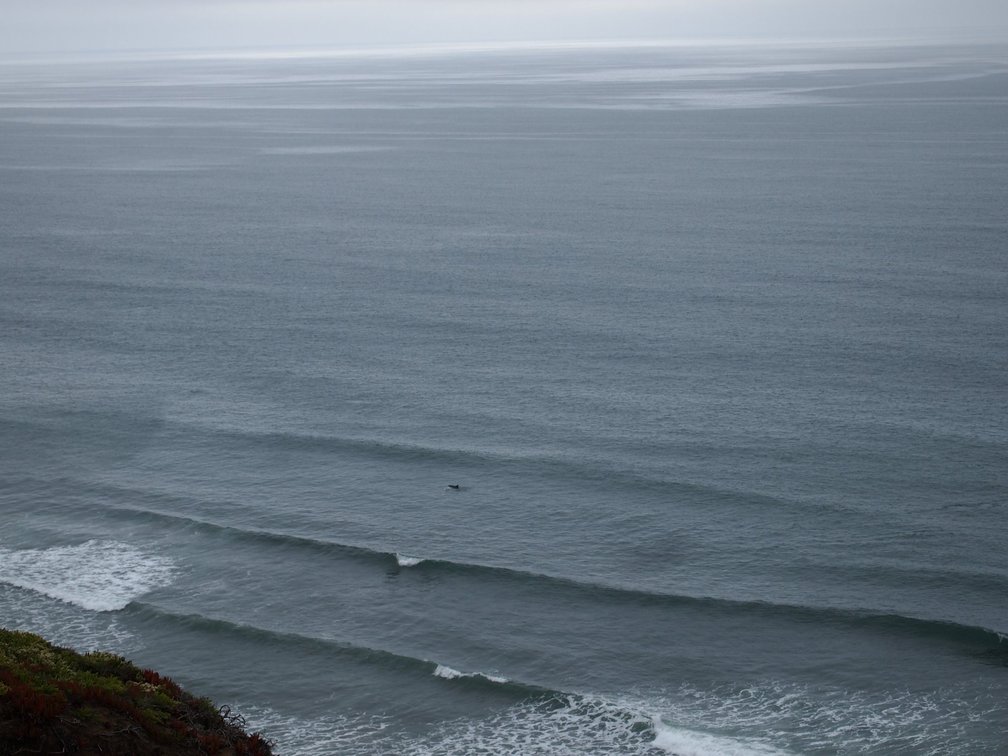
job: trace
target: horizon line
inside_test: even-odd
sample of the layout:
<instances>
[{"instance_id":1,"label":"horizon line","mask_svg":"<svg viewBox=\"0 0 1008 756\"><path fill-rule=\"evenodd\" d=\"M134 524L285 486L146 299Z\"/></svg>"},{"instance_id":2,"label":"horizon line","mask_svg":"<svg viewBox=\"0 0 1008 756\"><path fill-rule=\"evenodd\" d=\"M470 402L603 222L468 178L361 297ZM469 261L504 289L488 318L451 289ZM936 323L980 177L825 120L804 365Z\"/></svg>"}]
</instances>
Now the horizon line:
<instances>
[{"instance_id":1,"label":"horizon line","mask_svg":"<svg viewBox=\"0 0 1008 756\"><path fill-rule=\"evenodd\" d=\"M758 36L648 37L537 40L507 40L472 42L429 42L359 46L279 45L252 45L212 47L133 49L84 49L61 51L23 51L12 57L0 57L0 61L7 65L87 62L152 61L246 60L250 61L358 58L435 57L441 56L536 51L614 50L625 49L723 47L782 48L797 48L810 46L840 48L844 47L969 46L1008 45L1005 41L968 37L954 38L930 36L866 36L828 37L811 35L778 37Z\"/></svg>"}]
</instances>

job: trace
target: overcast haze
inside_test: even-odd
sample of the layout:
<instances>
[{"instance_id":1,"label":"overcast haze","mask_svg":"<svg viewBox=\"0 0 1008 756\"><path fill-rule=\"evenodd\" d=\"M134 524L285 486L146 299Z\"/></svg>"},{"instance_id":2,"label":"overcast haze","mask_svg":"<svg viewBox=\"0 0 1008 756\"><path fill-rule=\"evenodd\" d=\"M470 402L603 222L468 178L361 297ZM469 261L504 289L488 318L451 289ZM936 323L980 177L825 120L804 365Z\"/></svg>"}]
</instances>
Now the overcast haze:
<instances>
[{"instance_id":1,"label":"overcast haze","mask_svg":"<svg viewBox=\"0 0 1008 756\"><path fill-rule=\"evenodd\" d=\"M278 46L375 46L434 43L704 37L855 37L1006 40L1008 4L1002 0L832 0L817 2L797 0L498 0L249 0L90 0L6 0L0 34L0 54L117 50L156 50Z\"/></svg>"}]
</instances>

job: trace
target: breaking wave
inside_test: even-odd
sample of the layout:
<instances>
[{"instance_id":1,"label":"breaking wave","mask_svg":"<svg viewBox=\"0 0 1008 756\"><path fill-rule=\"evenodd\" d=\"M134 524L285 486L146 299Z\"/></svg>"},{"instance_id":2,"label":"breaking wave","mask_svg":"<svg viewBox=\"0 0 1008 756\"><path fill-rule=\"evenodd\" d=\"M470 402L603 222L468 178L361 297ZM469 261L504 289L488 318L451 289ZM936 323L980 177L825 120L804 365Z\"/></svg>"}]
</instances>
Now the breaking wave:
<instances>
[{"instance_id":1,"label":"breaking wave","mask_svg":"<svg viewBox=\"0 0 1008 756\"><path fill-rule=\"evenodd\" d=\"M482 678L491 682L502 684L510 682L506 677L480 673L464 673L444 665L438 664L433 673L435 676L450 680L464 678Z\"/></svg>"},{"instance_id":2,"label":"breaking wave","mask_svg":"<svg viewBox=\"0 0 1008 756\"><path fill-rule=\"evenodd\" d=\"M145 552L131 545L115 541L90 540L76 545L56 546L42 549L0 550L0 581L16 587L37 592L91 611L104 612L121 610L134 600L154 589L169 584L175 571L175 563L167 557Z\"/></svg>"},{"instance_id":3,"label":"breaking wave","mask_svg":"<svg viewBox=\"0 0 1008 756\"><path fill-rule=\"evenodd\" d=\"M376 753L396 753L405 756L468 756L473 753L488 756L528 755L533 756L581 756L585 754L619 754L623 756L775 756L787 754L762 738L742 737L672 726L638 708L600 697L560 693L550 698L518 702L488 716L474 719L464 718L443 723L428 735L416 736L397 731L391 719L368 714L340 715L305 720L266 709L246 709L250 724L276 740L278 749L288 756L322 756L337 752L346 756L369 756Z\"/></svg>"}]
</instances>

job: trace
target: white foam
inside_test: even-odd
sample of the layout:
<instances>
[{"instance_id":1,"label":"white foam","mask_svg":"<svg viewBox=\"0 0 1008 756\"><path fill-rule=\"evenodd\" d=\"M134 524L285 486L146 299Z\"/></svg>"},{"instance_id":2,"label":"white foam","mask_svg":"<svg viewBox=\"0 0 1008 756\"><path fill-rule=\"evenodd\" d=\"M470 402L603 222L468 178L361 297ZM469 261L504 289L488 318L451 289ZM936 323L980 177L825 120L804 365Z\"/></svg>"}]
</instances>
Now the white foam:
<instances>
[{"instance_id":1,"label":"white foam","mask_svg":"<svg viewBox=\"0 0 1008 756\"><path fill-rule=\"evenodd\" d=\"M385 731L389 724L388 718L381 715L341 714L308 719L259 706L246 705L239 702L232 705L233 710L245 717L249 731L260 731L267 737L276 740L275 752L284 756L330 756L335 753L344 756L370 756L377 753L393 753L399 751L392 745L395 741L387 737Z\"/></svg>"},{"instance_id":2,"label":"white foam","mask_svg":"<svg viewBox=\"0 0 1008 756\"><path fill-rule=\"evenodd\" d=\"M737 753L778 753L762 743L787 742L800 751L868 753L901 751L909 753L938 754L971 750L964 729L968 723L1003 716L1004 708L1003 697L994 692L984 697L957 693L952 687L926 694L904 691L870 692L827 687L810 688L793 684L767 683L761 686L738 689L727 687L703 690L685 686L676 695L646 702L650 710L660 711L663 722L675 722L678 732L737 732L760 735L761 740L741 738L738 742L749 749Z\"/></svg>"},{"instance_id":3,"label":"white foam","mask_svg":"<svg viewBox=\"0 0 1008 756\"><path fill-rule=\"evenodd\" d=\"M53 547L45 549L12 550L0 549L0 581L21 588L31 590L91 611L114 611L124 608L128 603L155 588L171 582L175 568L173 561L163 556L146 553L131 545L113 541L98 541L92 540L78 545Z\"/></svg>"},{"instance_id":4,"label":"white foam","mask_svg":"<svg viewBox=\"0 0 1008 756\"><path fill-rule=\"evenodd\" d=\"M438 664L433 674L438 677L446 679L456 679L462 677L462 673L444 665Z\"/></svg>"},{"instance_id":5,"label":"white foam","mask_svg":"<svg viewBox=\"0 0 1008 756\"><path fill-rule=\"evenodd\" d=\"M883 700L839 689L834 697L793 685L769 684L765 687L705 689L683 686L677 694L613 699L564 694L545 700L537 696L477 718L464 717L444 723L431 732L417 735L402 731L393 717L345 713L306 719L235 705L248 718L250 726L276 739L283 756L371 756L377 753L393 753L405 756L466 756L477 753L487 756L583 756L587 754L622 754L626 756L655 756L661 752L681 756L767 756L798 752L907 753L935 755L964 752L990 752L989 743L973 746L959 726L966 716L973 722L994 721L1004 713L1003 697L995 689L983 703L973 698L947 698L951 691L938 692L926 699L908 694ZM469 676L446 665L439 665L434 673L449 680ZM784 751L774 743L788 743L796 751ZM942 707L952 706L949 716L942 716Z\"/></svg>"},{"instance_id":6,"label":"white foam","mask_svg":"<svg viewBox=\"0 0 1008 756\"><path fill-rule=\"evenodd\" d=\"M462 678L474 678L479 677L495 683L507 683L508 679L504 677L500 676L482 673L464 673L454 669L445 665L438 664L433 673L435 676L450 680Z\"/></svg>"},{"instance_id":7,"label":"white foam","mask_svg":"<svg viewBox=\"0 0 1008 756\"><path fill-rule=\"evenodd\" d=\"M516 704L483 719L462 719L446 723L435 732L402 745L395 752L413 756L460 756L477 753L499 756L510 754L535 754L541 756L567 756L610 753L645 756L655 754L650 719L609 702L575 696L553 701L530 700Z\"/></svg>"},{"instance_id":8,"label":"white foam","mask_svg":"<svg viewBox=\"0 0 1008 756\"><path fill-rule=\"evenodd\" d=\"M752 739L730 737L678 727L671 727L655 717L653 724L655 735L653 746L676 756L783 756L786 752Z\"/></svg>"},{"instance_id":9,"label":"white foam","mask_svg":"<svg viewBox=\"0 0 1008 756\"><path fill-rule=\"evenodd\" d=\"M661 751L678 756L782 756L788 752L777 749L764 740L671 726L635 705L621 700L570 695L548 702L533 700L519 703L483 720L462 720L447 724L431 737L420 739L399 751L417 756L479 753L499 755L517 753L550 756L611 753L650 756Z\"/></svg>"},{"instance_id":10,"label":"white foam","mask_svg":"<svg viewBox=\"0 0 1008 756\"><path fill-rule=\"evenodd\" d=\"M352 714L306 719L235 707L249 718L250 725L275 738L284 756L316 756L338 753L348 756L394 753L404 756L468 756L477 752L489 756L582 756L586 754L623 754L627 756L652 756L663 753L685 756L774 756L795 752L918 753L933 756L955 752L990 752L990 747L969 747L970 741L956 725L967 715L977 722L1003 714L1003 701L995 693L977 709L977 700L955 699L953 718L942 717L940 707L950 703L941 692L927 700L908 695L882 701L839 690L831 705L800 686L769 686L740 689L700 690L685 686L674 696L611 699L566 694L548 700L534 697L474 719L465 717L443 723L433 731L415 736L402 731L392 718ZM434 673L449 680L470 675L440 664ZM780 750L785 742L797 751ZM661 717L646 713L661 711Z\"/></svg>"},{"instance_id":11,"label":"white foam","mask_svg":"<svg viewBox=\"0 0 1008 756\"><path fill-rule=\"evenodd\" d=\"M409 556L397 553L395 556L398 566L403 567L413 567L425 561L421 558Z\"/></svg>"},{"instance_id":12,"label":"white foam","mask_svg":"<svg viewBox=\"0 0 1008 756\"><path fill-rule=\"evenodd\" d=\"M416 736L397 729L394 721L384 716L354 715L335 715L306 719L279 714L274 711L236 704L233 708L246 716L250 728L259 729L276 740L278 752L288 756L320 756L337 753L347 756L371 756L378 753L393 753L405 756L468 756L477 752L489 756L509 756L516 754L543 756L583 756L587 754L619 753L629 756L655 756L650 720L602 703L573 698L564 705L543 707L540 702L523 702L476 720L466 718L446 722L432 733Z\"/></svg>"},{"instance_id":13,"label":"white foam","mask_svg":"<svg viewBox=\"0 0 1008 756\"><path fill-rule=\"evenodd\" d=\"M73 648L81 651L102 650L129 656L135 650L133 633L119 621L120 614L104 612L84 612L74 605L38 594L0 583L0 614L7 629L31 632L41 635L54 644Z\"/></svg>"}]
</instances>

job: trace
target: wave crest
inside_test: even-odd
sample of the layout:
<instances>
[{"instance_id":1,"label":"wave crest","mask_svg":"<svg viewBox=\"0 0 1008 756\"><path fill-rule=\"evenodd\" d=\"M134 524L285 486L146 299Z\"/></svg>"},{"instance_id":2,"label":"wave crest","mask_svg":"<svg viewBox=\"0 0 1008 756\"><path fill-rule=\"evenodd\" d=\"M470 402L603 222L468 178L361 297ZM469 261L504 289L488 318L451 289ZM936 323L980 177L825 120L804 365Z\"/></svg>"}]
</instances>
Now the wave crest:
<instances>
[{"instance_id":1,"label":"wave crest","mask_svg":"<svg viewBox=\"0 0 1008 756\"><path fill-rule=\"evenodd\" d=\"M504 684L509 682L508 678L484 673L464 673L442 664L437 664L433 673L435 676L450 680L464 678L480 678L492 682L500 684Z\"/></svg>"}]
</instances>

